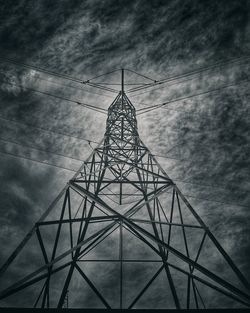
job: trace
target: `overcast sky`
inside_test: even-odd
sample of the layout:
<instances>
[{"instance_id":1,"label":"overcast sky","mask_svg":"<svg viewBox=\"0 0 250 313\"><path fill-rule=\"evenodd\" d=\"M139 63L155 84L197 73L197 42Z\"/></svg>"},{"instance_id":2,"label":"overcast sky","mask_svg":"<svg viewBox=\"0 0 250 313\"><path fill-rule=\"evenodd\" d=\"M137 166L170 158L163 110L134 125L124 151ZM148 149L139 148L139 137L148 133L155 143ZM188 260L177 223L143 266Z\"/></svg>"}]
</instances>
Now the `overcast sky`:
<instances>
[{"instance_id":1,"label":"overcast sky","mask_svg":"<svg viewBox=\"0 0 250 313\"><path fill-rule=\"evenodd\" d=\"M118 68L131 69L157 80L184 73L219 62L250 55L250 39L249 3L243 0L207 1L203 0L131 1L106 0L70 1L21 0L12 2L1 1L0 20L0 183L0 264L4 261L66 183L74 175L71 171L15 157L7 153L23 156L75 170L80 166L80 162L25 147L30 146L86 160L92 149L88 142L75 138L80 137L98 142L104 136L106 116L66 101L32 92L28 88L36 89L98 106L107 109L116 95L112 93L99 91L92 88L74 89L80 85L3 61L1 57L15 58L20 62L36 66L84 80ZM187 81L162 85L146 93L131 93L131 100L137 109L147 105L157 104L174 98L187 96L229 84L240 83L235 86L170 104L160 109L138 116L138 125L141 138L153 154L164 155L170 158L157 158L162 166L185 194L189 195L189 200L244 274L250 281L250 232L249 223L250 213L249 176L250 129L249 82L239 82L249 78L249 59L240 62L214 68L195 76ZM120 75L107 76L109 82L120 81ZM128 82L139 78L130 73L125 78ZM44 130L53 130L70 136L56 134Z\"/></svg>"}]
</instances>

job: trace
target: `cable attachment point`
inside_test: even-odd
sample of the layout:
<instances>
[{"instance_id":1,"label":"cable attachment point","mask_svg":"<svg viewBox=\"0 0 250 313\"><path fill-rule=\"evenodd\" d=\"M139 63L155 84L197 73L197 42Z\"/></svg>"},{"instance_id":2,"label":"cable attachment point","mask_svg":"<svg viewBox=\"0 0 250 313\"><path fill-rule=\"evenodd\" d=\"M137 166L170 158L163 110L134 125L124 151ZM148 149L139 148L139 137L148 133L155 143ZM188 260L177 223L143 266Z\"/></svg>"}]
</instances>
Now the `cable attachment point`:
<instances>
[{"instance_id":1,"label":"cable attachment point","mask_svg":"<svg viewBox=\"0 0 250 313\"><path fill-rule=\"evenodd\" d=\"M88 143L92 150L94 150L94 149L91 144L91 141L89 140L88 139Z\"/></svg>"}]
</instances>

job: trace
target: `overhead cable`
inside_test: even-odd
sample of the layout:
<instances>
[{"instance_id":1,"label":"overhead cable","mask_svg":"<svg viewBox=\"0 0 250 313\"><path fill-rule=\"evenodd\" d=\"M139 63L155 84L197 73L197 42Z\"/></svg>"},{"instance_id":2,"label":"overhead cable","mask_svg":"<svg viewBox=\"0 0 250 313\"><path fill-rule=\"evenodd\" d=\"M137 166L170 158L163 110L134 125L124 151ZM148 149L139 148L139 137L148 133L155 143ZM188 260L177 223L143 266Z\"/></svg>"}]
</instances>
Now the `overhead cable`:
<instances>
[{"instance_id":1,"label":"overhead cable","mask_svg":"<svg viewBox=\"0 0 250 313\"><path fill-rule=\"evenodd\" d=\"M155 82L150 85L142 87L136 87L131 89L127 91L128 93L131 92L139 91L140 90L158 85L170 82L182 78L191 76L195 74L199 74L205 71L218 67L234 63L242 62L240 61L245 60L249 60L250 58L250 56L249 55L241 57L230 59L225 61L221 61L207 66L203 67L187 72L184 73L180 75L176 75L172 76L166 78Z\"/></svg>"},{"instance_id":2,"label":"overhead cable","mask_svg":"<svg viewBox=\"0 0 250 313\"><path fill-rule=\"evenodd\" d=\"M168 104L181 101L184 100L195 97L210 93L219 91L220 90L234 86L248 82L250 81L248 80L240 80L242 81L232 83L221 87L212 89L195 94L194 94L187 96L178 98L164 102L163 103L154 105L150 107L150 106L137 110L137 112L140 112L136 115L140 115L151 111L162 107Z\"/></svg>"}]
</instances>

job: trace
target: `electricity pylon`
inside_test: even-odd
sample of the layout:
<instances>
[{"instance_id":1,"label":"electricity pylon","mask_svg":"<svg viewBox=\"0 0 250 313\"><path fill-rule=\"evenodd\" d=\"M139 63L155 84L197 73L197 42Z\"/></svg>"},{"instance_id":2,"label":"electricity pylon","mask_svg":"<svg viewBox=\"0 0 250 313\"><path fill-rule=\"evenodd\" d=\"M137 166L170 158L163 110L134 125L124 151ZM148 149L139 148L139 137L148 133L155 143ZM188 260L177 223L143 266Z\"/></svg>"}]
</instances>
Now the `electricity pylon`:
<instances>
[{"instance_id":1,"label":"electricity pylon","mask_svg":"<svg viewBox=\"0 0 250 313\"><path fill-rule=\"evenodd\" d=\"M15 296L13 301L19 302L25 298L25 306L30 300L32 306L45 308L70 306L81 307L127 308L204 308L223 303L230 306L233 301L239 305L250 306L249 285L245 278L195 210L176 185L161 167L139 136L137 127L136 110L124 91L124 73L122 69L121 90L109 108L105 135L102 141L69 182L2 267L0 272L3 278L13 265L12 273L13 283L3 287L0 296L2 301ZM29 264L29 268L24 268L23 278L17 265L22 261L22 252L26 261L20 264ZM4 282L9 282L7 277Z\"/></svg>"}]
</instances>

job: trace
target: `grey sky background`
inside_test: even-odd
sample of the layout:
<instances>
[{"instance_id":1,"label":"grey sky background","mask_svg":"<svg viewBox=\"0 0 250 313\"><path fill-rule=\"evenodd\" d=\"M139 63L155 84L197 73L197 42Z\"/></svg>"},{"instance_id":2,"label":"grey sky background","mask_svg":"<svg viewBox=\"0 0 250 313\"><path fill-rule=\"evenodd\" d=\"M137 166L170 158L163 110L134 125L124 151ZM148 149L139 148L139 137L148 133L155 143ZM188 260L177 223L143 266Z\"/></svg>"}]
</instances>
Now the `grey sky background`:
<instances>
[{"instance_id":1,"label":"grey sky background","mask_svg":"<svg viewBox=\"0 0 250 313\"><path fill-rule=\"evenodd\" d=\"M15 58L19 61L85 80L89 78L117 68L129 68L156 79L177 75L232 58L247 56L250 50L249 2L240 0L210 1L203 0L141 1L94 0L84 1L39 1L1 1L0 18L0 56ZM250 281L250 268L249 264L250 248L249 211L250 199L249 192L250 180L249 173L250 131L249 82L215 92L170 104L160 109L138 116L138 124L141 138L154 154L167 155L170 159L158 158L162 166L185 194L190 195L188 199L207 224L222 245ZM116 96L110 93L97 91L104 96L88 93L96 90L86 87L81 90L73 88L76 84L21 67L2 62L0 57L0 185L0 264L4 261L65 184L72 176L73 172L14 157L1 152L13 153L77 170L81 163L51 154L45 153L2 141L4 139L82 159L86 159L93 149L85 141L24 126L28 124L78 137L99 141L104 135L106 116L68 102L31 92L26 88L32 88L106 108ZM243 61L207 71L192 79L173 85L160 85L150 92L128 96L137 108L162 102L212 89L249 78L249 61ZM107 81L119 81L120 77L116 74L107 77ZM126 80L139 79L131 74Z\"/></svg>"}]
</instances>

